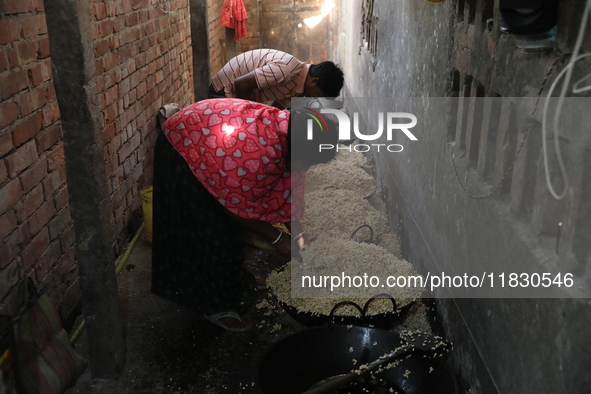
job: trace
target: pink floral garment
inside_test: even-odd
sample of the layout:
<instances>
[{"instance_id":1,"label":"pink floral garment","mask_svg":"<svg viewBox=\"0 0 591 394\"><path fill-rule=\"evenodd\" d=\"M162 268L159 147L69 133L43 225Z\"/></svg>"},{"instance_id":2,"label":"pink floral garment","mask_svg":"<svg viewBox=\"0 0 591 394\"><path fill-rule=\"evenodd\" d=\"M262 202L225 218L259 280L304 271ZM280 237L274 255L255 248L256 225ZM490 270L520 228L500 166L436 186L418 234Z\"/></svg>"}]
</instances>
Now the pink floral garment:
<instances>
[{"instance_id":1,"label":"pink floral garment","mask_svg":"<svg viewBox=\"0 0 591 394\"><path fill-rule=\"evenodd\" d=\"M219 202L231 212L243 218L261 220L271 223L286 222L291 221L292 205L292 174L287 168L287 134L290 117L289 111L282 110L255 102L228 98L204 100L193 104L179 111L164 123L163 130L168 140L186 161L197 178ZM294 186L297 190L296 196L302 196L305 179L304 173L294 173ZM297 212L294 216L299 220L303 215L303 205L300 198L296 198Z\"/></svg>"}]
</instances>

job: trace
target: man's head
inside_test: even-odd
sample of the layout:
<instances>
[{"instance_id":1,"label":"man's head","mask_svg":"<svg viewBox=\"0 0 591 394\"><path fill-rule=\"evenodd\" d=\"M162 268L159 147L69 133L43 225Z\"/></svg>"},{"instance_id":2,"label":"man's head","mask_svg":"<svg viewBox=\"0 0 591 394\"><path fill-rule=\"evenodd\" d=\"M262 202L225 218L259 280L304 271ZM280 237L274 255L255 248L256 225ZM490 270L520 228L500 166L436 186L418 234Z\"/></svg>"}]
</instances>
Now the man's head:
<instances>
[{"instance_id":1,"label":"man's head","mask_svg":"<svg viewBox=\"0 0 591 394\"><path fill-rule=\"evenodd\" d=\"M334 63L330 61L325 61L325 62L310 65L309 71L306 80L303 95L309 97L337 97L344 84L343 71Z\"/></svg>"},{"instance_id":2,"label":"man's head","mask_svg":"<svg viewBox=\"0 0 591 394\"><path fill-rule=\"evenodd\" d=\"M325 163L333 159L336 153L336 146L338 143L338 123L334 122L330 117L325 117L305 108L291 110L288 134L289 160L292 170L306 170L311 166L316 164ZM312 140L308 139L310 130L312 134ZM323 149L319 149L322 145ZM333 149L329 149L330 145Z\"/></svg>"}]
</instances>

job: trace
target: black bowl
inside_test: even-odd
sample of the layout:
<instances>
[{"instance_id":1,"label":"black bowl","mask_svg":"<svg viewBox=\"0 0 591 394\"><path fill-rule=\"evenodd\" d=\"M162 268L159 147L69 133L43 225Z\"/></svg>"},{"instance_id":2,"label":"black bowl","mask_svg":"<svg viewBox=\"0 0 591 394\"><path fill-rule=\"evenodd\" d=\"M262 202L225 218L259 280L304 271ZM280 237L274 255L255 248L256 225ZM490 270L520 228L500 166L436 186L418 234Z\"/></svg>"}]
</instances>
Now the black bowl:
<instances>
[{"instance_id":1,"label":"black bowl","mask_svg":"<svg viewBox=\"0 0 591 394\"><path fill-rule=\"evenodd\" d=\"M304 330L291 335L272 346L263 356L259 363L258 384L263 394L300 394L308 390L318 382L333 376L347 373L363 364L370 362L406 343L397 332L384 329L361 327L329 326ZM374 374L376 379L372 381L358 382L354 389L350 387L337 392L355 392L390 393L390 388L405 394L457 394L461 392L457 383L442 357L426 357L419 352L415 352L395 367Z\"/></svg>"},{"instance_id":2,"label":"black bowl","mask_svg":"<svg viewBox=\"0 0 591 394\"><path fill-rule=\"evenodd\" d=\"M298 310L294 307L279 300L280 305L283 307L287 314L299 323L307 327L316 327L331 323L345 325L367 326L381 328L389 329L401 324L402 320L412 308L415 304L416 300L409 302L401 307L397 307L394 299L389 294L379 294L369 299L363 307L351 302L337 303L329 315L319 314L313 314L309 312L303 312ZM375 298L391 298L393 305L392 311L384 313L369 315L366 312L371 303ZM338 308L342 305L352 305L359 310L359 316L342 316L338 315Z\"/></svg>"}]
</instances>

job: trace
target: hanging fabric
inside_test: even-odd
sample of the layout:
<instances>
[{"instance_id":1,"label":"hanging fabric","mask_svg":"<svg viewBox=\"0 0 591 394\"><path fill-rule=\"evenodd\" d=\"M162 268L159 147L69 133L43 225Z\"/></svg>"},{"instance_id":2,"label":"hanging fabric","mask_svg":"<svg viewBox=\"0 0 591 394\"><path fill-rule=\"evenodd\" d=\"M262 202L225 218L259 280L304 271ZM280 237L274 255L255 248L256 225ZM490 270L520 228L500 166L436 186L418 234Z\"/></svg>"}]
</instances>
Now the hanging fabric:
<instances>
[{"instance_id":1,"label":"hanging fabric","mask_svg":"<svg viewBox=\"0 0 591 394\"><path fill-rule=\"evenodd\" d=\"M234 42L246 36L246 23L245 21L247 17L246 10L243 0L225 0L222 7L222 11L220 20L220 24L224 26L235 30L234 38Z\"/></svg>"}]
</instances>

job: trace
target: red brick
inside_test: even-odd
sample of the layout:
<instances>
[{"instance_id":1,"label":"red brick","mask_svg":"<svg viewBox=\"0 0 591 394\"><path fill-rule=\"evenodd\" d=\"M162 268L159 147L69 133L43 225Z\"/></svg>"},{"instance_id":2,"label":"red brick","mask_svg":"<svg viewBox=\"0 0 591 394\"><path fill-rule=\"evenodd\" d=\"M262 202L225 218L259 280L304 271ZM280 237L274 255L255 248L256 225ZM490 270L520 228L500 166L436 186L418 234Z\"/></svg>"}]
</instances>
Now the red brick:
<instances>
[{"instance_id":1,"label":"red brick","mask_svg":"<svg viewBox=\"0 0 591 394\"><path fill-rule=\"evenodd\" d=\"M27 193L37 185L41 186L40 185L41 180L44 179L47 174L47 159L41 159L30 168L24 171L19 177L23 189L23 193Z\"/></svg>"},{"instance_id":2,"label":"red brick","mask_svg":"<svg viewBox=\"0 0 591 394\"><path fill-rule=\"evenodd\" d=\"M24 245L28 244L32 237L31 233L29 229L28 222L25 222L17 228L18 233L20 237L20 239L23 245Z\"/></svg>"},{"instance_id":3,"label":"red brick","mask_svg":"<svg viewBox=\"0 0 591 394\"><path fill-rule=\"evenodd\" d=\"M48 171L51 172L63 165L65 161L64 156L64 148L63 144L59 144L57 147L48 152L47 158L48 164Z\"/></svg>"},{"instance_id":4,"label":"red brick","mask_svg":"<svg viewBox=\"0 0 591 394\"><path fill-rule=\"evenodd\" d=\"M107 17L112 17L116 15L117 15L117 6L116 2L107 2L109 3L105 3L105 8Z\"/></svg>"},{"instance_id":5,"label":"red brick","mask_svg":"<svg viewBox=\"0 0 591 394\"><path fill-rule=\"evenodd\" d=\"M8 172L10 177L13 178L18 174L24 169L28 167L37 161L38 155L35 143L33 139L27 143L23 145L19 148L12 154L7 156L5 160L6 160Z\"/></svg>"},{"instance_id":6,"label":"red brick","mask_svg":"<svg viewBox=\"0 0 591 394\"><path fill-rule=\"evenodd\" d=\"M44 279L47 274L55 265L59 261L62 254L61 251L61 246L59 242L52 242L48 247L42 254L37 261L35 265L35 270L36 278L41 281Z\"/></svg>"},{"instance_id":7,"label":"red brick","mask_svg":"<svg viewBox=\"0 0 591 394\"><path fill-rule=\"evenodd\" d=\"M8 66L6 58L3 53L0 53L0 73L2 73L8 69Z\"/></svg>"},{"instance_id":8,"label":"red brick","mask_svg":"<svg viewBox=\"0 0 591 394\"><path fill-rule=\"evenodd\" d=\"M151 18L149 18L149 13L148 11L144 9L139 11L140 21L142 23L147 21Z\"/></svg>"},{"instance_id":9,"label":"red brick","mask_svg":"<svg viewBox=\"0 0 591 394\"><path fill-rule=\"evenodd\" d=\"M28 220L29 227L31 234L35 235L43 229L47 228L46 226L49 222L56 212L52 198L49 200L44 202L31 216Z\"/></svg>"},{"instance_id":10,"label":"red brick","mask_svg":"<svg viewBox=\"0 0 591 394\"><path fill-rule=\"evenodd\" d=\"M91 8L91 14L94 20L101 20L106 18L107 14L106 10L105 3L101 1L102 2L96 2L92 3Z\"/></svg>"},{"instance_id":11,"label":"red brick","mask_svg":"<svg viewBox=\"0 0 591 394\"><path fill-rule=\"evenodd\" d=\"M100 27L97 23L93 23L92 26L92 36L93 40L96 40L102 37L103 37L101 31L100 32Z\"/></svg>"},{"instance_id":12,"label":"red brick","mask_svg":"<svg viewBox=\"0 0 591 394\"><path fill-rule=\"evenodd\" d=\"M43 152L54 146L57 142L62 140L62 130L60 125L56 124L48 127L44 129L38 134L37 138L37 142L38 152Z\"/></svg>"},{"instance_id":13,"label":"red brick","mask_svg":"<svg viewBox=\"0 0 591 394\"><path fill-rule=\"evenodd\" d=\"M103 20L99 22L98 23L99 33L99 37L105 37L113 33L114 28L114 24L113 20L109 19L105 20Z\"/></svg>"},{"instance_id":14,"label":"red brick","mask_svg":"<svg viewBox=\"0 0 591 394\"><path fill-rule=\"evenodd\" d=\"M55 91L55 87L53 83L54 82L50 82L47 86L45 90L45 96L47 101L51 103L55 102L57 99L56 93Z\"/></svg>"},{"instance_id":15,"label":"red brick","mask_svg":"<svg viewBox=\"0 0 591 394\"><path fill-rule=\"evenodd\" d=\"M34 36L47 33L46 19L44 14L38 14L34 15L30 15L26 16L23 20L22 29L22 37L25 38L33 37Z\"/></svg>"},{"instance_id":16,"label":"red brick","mask_svg":"<svg viewBox=\"0 0 591 394\"><path fill-rule=\"evenodd\" d=\"M15 52L9 53L9 63L12 68L14 68L29 64L37 60L37 46L36 42L32 41L22 41L14 44Z\"/></svg>"},{"instance_id":17,"label":"red brick","mask_svg":"<svg viewBox=\"0 0 591 394\"><path fill-rule=\"evenodd\" d=\"M7 72L0 75L0 86L2 86L2 89L0 89L0 100L5 100L9 98L18 92L28 87L28 82L27 71L23 69Z\"/></svg>"},{"instance_id":18,"label":"red brick","mask_svg":"<svg viewBox=\"0 0 591 394\"><path fill-rule=\"evenodd\" d=\"M146 82L142 82L138 85L137 90L137 94L138 98L139 98L143 97L146 93L147 91L147 87Z\"/></svg>"},{"instance_id":19,"label":"red brick","mask_svg":"<svg viewBox=\"0 0 591 394\"><path fill-rule=\"evenodd\" d=\"M123 17L119 17L113 20L113 29L115 33L118 32L122 31L125 27L125 20Z\"/></svg>"},{"instance_id":20,"label":"red brick","mask_svg":"<svg viewBox=\"0 0 591 394\"><path fill-rule=\"evenodd\" d=\"M13 132L13 142L15 147L19 147L32 138L38 135L41 129L43 121L43 117L41 112L37 112L21 121L14 127ZM25 110L29 110L28 106L32 104L24 105ZM25 97L25 102L29 101ZM22 109L23 104L21 104Z\"/></svg>"},{"instance_id":21,"label":"red brick","mask_svg":"<svg viewBox=\"0 0 591 394\"><path fill-rule=\"evenodd\" d=\"M58 106L57 101L55 102L49 103L44 107L43 112L43 127L47 127L55 122L60 119L59 107Z\"/></svg>"},{"instance_id":22,"label":"red brick","mask_svg":"<svg viewBox=\"0 0 591 394\"><path fill-rule=\"evenodd\" d=\"M115 105L111 105L104 111L105 117L105 124L108 124L114 121L118 114L117 113L117 109Z\"/></svg>"},{"instance_id":23,"label":"red brick","mask_svg":"<svg viewBox=\"0 0 591 394\"><path fill-rule=\"evenodd\" d=\"M14 69L19 67L20 65L20 60L18 54L17 47L14 45L10 45L12 46L7 46L4 50L6 57L8 60L8 65L9 69Z\"/></svg>"},{"instance_id":24,"label":"red brick","mask_svg":"<svg viewBox=\"0 0 591 394\"><path fill-rule=\"evenodd\" d=\"M4 214L0 216L0 240L4 240L8 235L14 231L17 225L17 220L15 214L13 210L9 210Z\"/></svg>"},{"instance_id":25,"label":"red brick","mask_svg":"<svg viewBox=\"0 0 591 394\"><path fill-rule=\"evenodd\" d=\"M19 256L24 246L21 236L20 226L17 226L17 228L5 238L4 243L0 249L0 266L6 266L5 262L15 261L20 264L21 259Z\"/></svg>"},{"instance_id":26,"label":"red brick","mask_svg":"<svg viewBox=\"0 0 591 394\"><path fill-rule=\"evenodd\" d=\"M14 148L14 146L12 142L12 134L9 129L3 129L5 130L0 130L0 157L4 156Z\"/></svg>"},{"instance_id":27,"label":"red brick","mask_svg":"<svg viewBox=\"0 0 591 394\"><path fill-rule=\"evenodd\" d=\"M137 89L132 89L129 93L129 105L130 105L134 104L137 100Z\"/></svg>"},{"instance_id":28,"label":"red brick","mask_svg":"<svg viewBox=\"0 0 591 394\"><path fill-rule=\"evenodd\" d=\"M49 246L49 237L47 228L43 228L31 241L24 249L21 256L24 267L25 272L32 268L37 260Z\"/></svg>"},{"instance_id":29,"label":"red brick","mask_svg":"<svg viewBox=\"0 0 591 394\"><path fill-rule=\"evenodd\" d=\"M115 168L115 160L111 160L111 157L109 153L109 147L110 143L106 145L105 145L103 149L103 157L105 161L105 169L106 173L110 175L114 172Z\"/></svg>"},{"instance_id":30,"label":"red brick","mask_svg":"<svg viewBox=\"0 0 591 394\"><path fill-rule=\"evenodd\" d=\"M0 107L0 129L6 127L18 119L19 115L18 114L18 108L15 102L4 102Z\"/></svg>"},{"instance_id":31,"label":"red brick","mask_svg":"<svg viewBox=\"0 0 591 394\"><path fill-rule=\"evenodd\" d=\"M123 34L122 44L129 44L129 43L137 41L142 35L141 29L139 26L135 26L127 29Z\"/></svg>"},{"instance_id":32,"label":"red brick","mask_svg":"<svg viewBox=\"0 0 591 394\"><path fill-rule=\"evenodd\" d=\"M0 159L0 180L2 180L3 181L8 179L8 173L5 161L6 160Z\"/></svg>"},{"instance_id":33,"label":"red brick","mask_svg":"<svg viewBox=\"0 0 591 394\"><path fill-rule=\"evenodd\" d=\"M103 71L102 60L100 59L96 59L95 64L95 70L98 75L99 75L103 74L104 70Z\"/></svg>"},{"instance_id":34,"label":"red brick","mask_svg":"<svg viewBox=\"0 0 591 394\"><path fill-rule=\"evenodd\" d=\"M119 85L115 85L111 87L105 92L105 96L106 104L109 105L113 104L119 97L120 96L119 91Z\"/></svg>"},{"instance_id":35,"label":"red brick","mask_svg":"<svg viewBox=\"0 0 591 394\"><path fill-rule=\"evenodd\" d=\"M60 238L62 250L67 250L74 245L75 239L75 230L73 226L74 225L71 225L65 230L63 234Z\"/></svg>"},{"instance_id":36,"label":"red brick","mask_svg":"<svg viewBox=\"0 0 591 394\"><path fill-rule=\"evenodd\" d=\"M4 0L4 8L3 12L6 14L10 14L23 13L30 12L35 10L35 3L31 0Z\"/></svg>"},{"instance_id":37,"label":"red brick","mask_svg":"<svg viewBox=\"0 0 591 394\"><path fill-rule=\"evenodd\" d=\"M113 52L109 52L102 57L102 66L103 72L106 72L111 70L117 66L119 62L117 54Z\"/></svg>"},{"instance_id":38,"label":"red brick","mask_svg":"<svg viewBox=\"0 0 591 394\"><path fill-rule=\"evenodd\" d=\"M102 139L104 144L106 144L111 141L114 137L116 132L116 128L114 123L111 123L104 128L102 132Z\"/></svg>"},{"instance_id":39,"label":"red brick","mask_svg":"<svg viewBox=\"0 0 591 394\"><path fill-rule=\"evenodd\" d=\"M46 271L39 272L41 267L37 265L33 271L32 269L32 274L34 274L36 278L43 278L38 282L42 283L46 294L48 295L49 301L54 307L59 304L61 297L61 293L59 283L55 283L50 275Z\"/></svg>"},{"instance_id":40,"label":"red brick","mask_svg":"<svg viewBox=\"0 0 591 394\"><path fill-rule=\"evenodd\" d=\"M44 202L43 188L41 184L38 184L37 187L33 188L29 193L25 194L23 198L17 203L15 207L16 211L16 218L19 224L23 223L35 213Z\"/></svg>"},{"instance_id":41,"label":"red brick","mask_svg":"<svg viewBox=\"0 0 591 394\"><path fill-rule=\"evenodd\" d=\"M54 193L65 185L66 179L66 175L65 166L61 166L58 170L51 173L47 176L43 182L44 192L45 198L47 199L51 198Z\"/></svg>"},{"instance_id":42,"label":"red brick","mask_svg":"<svg viewBox=\"0 0 591 394\"><path fill-rule=\"evenodd\" d=\"M12 258L15 257L11 254L9 245L5 243L6 244L0 244L0 269L2 269L6 267L12 263Z\"/></svg>"},{"instance_id":43,"label":"red brick","mask_svg":"<svg viewBox=\"0 0 591 394\"><path fill-rule=\"evenodd\" d=\"M6 269L0 270L0 296L2 300L3 311L9 311L9 313L17 312L22 309L23 295L20 290L22 290L24 272L20 258L16 258L11 264L6 264Z\"/></svg>"},{"instance_id":44,"label":"red brick","mask_svg":"<svg viewBox=\"0 0 591 394\"><path fill-rule=\"evenodd\" d=\"M18 39L20 33L20 29L17 25L15 19L11 18L0 19L0 45L6 44Z\"/></svg>"},{"instance_id":45,"label":"red brick","mask_svg":"<svg viewBox=\"0 0 591 394\"><path fill-rule=\"evenodd\" d=\"M3 185L0 188L0 214L4 214L9 208L13 207L15 203L19 200L22 195L22 190L20 182L18 179L14 179Z\"/></svg>"},{"instance_id":46,"label":"red brick","mask_svg":"<svg viewBox=\"0 0 591 394\"><path fill-rule=\"evenodd\" d=\"M99 106L101 109L106 107L106 95L103 93L98 95L99 105Z\"/></svg>"},{"instance_id":47,"label":"red brick","mask_svg":"<svg viewBox=\"0 0 591 394\"><path fill-rule=\"evenodd\" d=\"M56 193L54 198L55 200L55 204L56 210L60 210L68 205L69 201L68 189L67 186L64 186Z\"/></svg>"},{"instance_id":48,"label":"red brick","mask_svg":"<svg viewBox=\"0 0 591 394\"><path fill-rule=\"evenodd\" d=\"M129 26L133 26L138 24L139 22L139 16L137 12L131 12L133 13L126 14L125 17L126 25Z\"/></svg>"},{"instance_id":49,"label":"red brick","mask_svg":"<svg viewBox=\"0 0 591 394\"><path fill-rule=\"evenodd\" d=\"M121 46L121 42L119 36L117 35L113 35L109 37L110 42L110 46L111 50L113 50L117 49Z\"/></svg>"},{"instance_id":50,"label":"red brick","mask_svg":"<svg viewBox=\"0 0 591 394\"><path fill-rule=\"evenodd\" d=\"M95 45L94 52L96 58L98 58L109 52L110 48L110 40L109 38L105 38L97 41Z\"/></svg>"},{"instance_id":51,"label":"red brick","mask_svg":"<svg viewBox=\"0 0 591 394\"><path fill-rule=\"evenodd\" d=\"M55 215L49 222L48 229L49 227L49 231L50 241L55 239L62 234L65 230L72 222L69 209L63 209Z\"/></svg>"},{"instance_id":52,"label":"red brick","mask_svg":"<svg viewBox=\"0 0 591 394\"><path fill-rule=\"evenodd\" d=\"M49 40L47 35L38 38L38 58L40 59L44 59L50 56L50 47Z\"/></svg>"},{"instance_id":53,"label":"red brick","mask_svg":"<svg viewBox=\"0 0 591 394\"><path fill-rule=\"evenodd\" d=\"M67 287L76 281L79 275L76 269L76 253L75 248L70 248L63 254L59 264L53 272L59 275L56 279L60 278L59 279L58 283L64 283Z\"/></svg>"},{"instance_id":54,"label":"red brick","mask_svg":"<svg viewBox=\"0 0 591 394\"><path fill-rule=\"evenodd\" d=\"M20 95L18 99L21 117L25 117L35 111L41 108L46 102L46 93L45 88L36 88L24 93ZM41 113L38 114L41 115L39 120L42 121L42 117Z\"/></svg>"},{"instance_id":55,"label":"red brick","mask_svg":"<svg viewBox=\"0 0 591 394\"><path fill-rule=\"evenodd\" d=\"M28 73L32 86L36 87L40 85L44 82L50 79L52 75L51 71L51 67L50 60L46 59L45 61L39 62L29 69Z\"/></svg>"}]
</instances>

